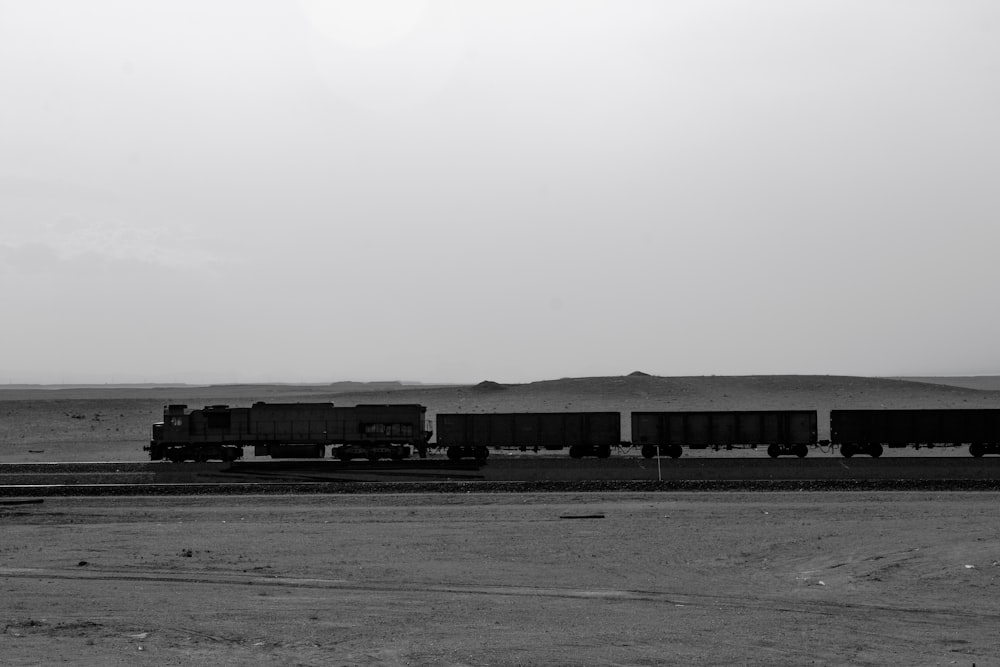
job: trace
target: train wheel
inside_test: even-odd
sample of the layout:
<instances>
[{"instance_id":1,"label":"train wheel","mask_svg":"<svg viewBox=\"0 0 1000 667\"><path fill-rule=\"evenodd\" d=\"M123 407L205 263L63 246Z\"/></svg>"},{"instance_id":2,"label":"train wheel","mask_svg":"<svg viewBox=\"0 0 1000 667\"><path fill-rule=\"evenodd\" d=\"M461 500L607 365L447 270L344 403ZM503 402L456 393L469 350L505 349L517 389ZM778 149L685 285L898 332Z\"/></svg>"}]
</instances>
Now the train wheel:
<instances>
[{"instance_id":1,"label":"train wheel","mask_svg":"<svg viewBox=\"0 0 1000 667\"><path fill-rule=\"evenodd\" d=\"M781 453L781 448L776 444L772 444L768 446L767 452L771 458L778 458Z\"/></svg>"},{"instance_id":2,"label":"train wheel","mask_svg":"<svg viewBox=\"0 0 1000 667\"><path fill-rule=\"evenodd\" d=\"M676 459L682 456L683 452L681 445L674 444L668 447L668 455L672 458Z\"/></svg>"},{"instance_id":3,"label":"train wheel","mask_svg":"<svg viewBox=\"0 0 1000 667\"><path fill-rule=\"evenodd\" d=\"M609 445L600 445L597 449L597 457L602 459L610 457L611 453L611 449Z\"/></svg>"},{"instance_id":4,"label":"train wheel","mask_svg":"<svg viewBox=\"0 0 1000 667\"><path fill-rule=\"evenodd\" d=\"M572 445L569 452L570 457L577 459L583 458L583 452L582 448L576 445Z\"/></svg>"},{"instance_id":5,"label":"train wheel","mask_svg":"<svg viewBox=\"0 0 1000 667\"><path fill-rule=\"evenodd\" d=\"M653 458L656 454L656 446L647 444L642 446L641 451L642 456L648 459Z\"/></svg>"},{"instance_id":6,"label":"train wheel","mask_svg":"<svg viewBox=\"0 0 1000 667\"><path fill-rule=\"evenodd\" d=\"M871 445L868 452L872 458L879 458L883 453L883 447L880 443L876 443Z\"/></svg>"},{"instance_id":7,"label":"train wheel","mask_svg":"<svg viewBox=\"0 0 1000 667\"><path fill-rule=\"evenodd\" d=\"M972 443L969 447L969 452L972 456L977 458L981 457L985 454L986 448L982 443Z\"/></svg>"},{"instance_id":8,"label":"train wheel","mask_svg":"<svg viewBox=\"0 0 1000 667\"><path fill-rule=\"evenodd\" d=\"M447 450L447 457L451 460L460 460L462 457L462 452L460 447L454 446L450 446Z\"/></svg>"},{"instance_id":9,"label":"train wheel","mask_svg":"<svg viewBox=\"0 0 1000 667\"><path fill-rule=\"evenodd\" d=\"M803 444L799 444L794 448L794 452L797 457L802 458L806 457L809 452L807 446Z\"/></svg>"},{"instance_id":10,"label":"train wheel","mask_svg":"<svg viewBox=\"0 0 1000 667\"><path fill-rule=\"evenodd\" d=\"M842 445L840 451L842 456L846 458L851 458L856 452L854 445L847 443Z\"/></svg>"},{"instance_id":11,"label":"train wheel","mask_svg":"<svg viewBox=\"0 0 1000 667\"><path fill-rule=\"evenodd\" d=\"M484 446L477 446L475 450L475 457L477 461L485 461L489 456L489 449Z\"/></svg>"}]
</instances>

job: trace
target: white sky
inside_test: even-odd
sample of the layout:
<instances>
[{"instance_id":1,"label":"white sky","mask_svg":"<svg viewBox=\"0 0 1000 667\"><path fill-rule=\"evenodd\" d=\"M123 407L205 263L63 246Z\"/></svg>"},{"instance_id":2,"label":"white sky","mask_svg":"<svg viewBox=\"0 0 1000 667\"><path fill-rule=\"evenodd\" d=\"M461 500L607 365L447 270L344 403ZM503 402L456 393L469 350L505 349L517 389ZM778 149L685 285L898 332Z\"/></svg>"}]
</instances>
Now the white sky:
<instances>
[{"instance_id":1,"label":"white sky","mask_svg":"<svg viewBox=\"0 0 1000 667\"><path fill-rule=\"evenodd\" d=\"M303 381L398 379L433 381L517 381L644 371L660 375L788 373L896 375L1000 373L1000 261L1000 4L994 0L546 0L486 2L419 0L0 0L0 382Z\"/></svg>"}]
</instances>

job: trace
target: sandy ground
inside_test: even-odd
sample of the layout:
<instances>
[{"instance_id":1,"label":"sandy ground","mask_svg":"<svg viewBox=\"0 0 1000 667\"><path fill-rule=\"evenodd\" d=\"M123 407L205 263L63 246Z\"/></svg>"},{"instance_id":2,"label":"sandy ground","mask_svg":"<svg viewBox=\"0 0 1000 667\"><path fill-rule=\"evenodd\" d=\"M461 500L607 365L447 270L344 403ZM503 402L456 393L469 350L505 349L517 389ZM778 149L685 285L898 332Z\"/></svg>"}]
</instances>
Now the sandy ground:
<instances>
[{"instance_id":1,"label":"sandy ground","mask_svg":"<svg viewBox=\"0 0 1000 667\"><path fill-rule=\"evenodd\" d=\"M47 499L41 504L0 506L0 663L12 665L247 665L730 665L1000 665L1000 526L997 522L998 493L889 493L731 493L491 495L487 494L318 497Z\"/></svg>"}]
</instances>

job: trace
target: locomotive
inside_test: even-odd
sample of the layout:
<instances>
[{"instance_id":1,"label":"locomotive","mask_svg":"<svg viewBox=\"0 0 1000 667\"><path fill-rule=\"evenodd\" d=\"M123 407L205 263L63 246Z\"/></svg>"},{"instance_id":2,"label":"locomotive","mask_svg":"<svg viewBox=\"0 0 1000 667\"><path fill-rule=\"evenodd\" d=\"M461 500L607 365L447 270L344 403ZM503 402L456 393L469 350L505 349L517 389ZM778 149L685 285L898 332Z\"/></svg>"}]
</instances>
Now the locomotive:
<instances>
[{"instance_id":1,"label":"locomotive","mask_svg":"<svg viewBox=\"0 0 1000 667\"><path fill-rule=\"evenodd\" d=\"M333 456L345 462L358 457L374 461L383 458L399 460L409 457L414 447L421 456L426 456L428 441L432 434L430 423L425 419L426 407L414 404L335 406L331 403L275 403L257 402L248 408L215 405L189 411L186 405L173 404L165 407L163 421L153 425L151 442L144 448L153 460L168 460L173 462L218 460L233 461L243 457L243 447L253 445L255 455L277 458L323 458L329 445Z\"/></svg>"},{"instance_id":2,"label":"locomotive","mask_svg":"<svg viewBox=\"0 0 1000 667\"><path fill-rule=\"evenodd\" d=\"M614 447L638 447L645 458L659 456L680 457L685 449L726 449L766 447L771 458L787 455L805 457L813 446L839 446L842 456L867 455L877 459L886 448L969 446L970 455L1000 454L1000 409L831 410L830 417L830 440L818 440L818 414L816 410L631 412L632 442L622 439L621 412L479 413L439 413L436 418L437 443L429 443L434 431L426 418L426 407L414 404L390 404L341 407L328 403L255 403L247 409L216 405L189 411L185 405L166 405L163 422L155 423L148 451L152 460L186 461L235 460L243 456L243 447L253 445L255 455L277 458L322 458L330 446L332 456L346 462L354 458L399 460L409 457L414 448L423 459L430 447L445 449L449 459L487 459L490 449L569 450L570 457L609 457Z\"/></svg>"}]
</instances>

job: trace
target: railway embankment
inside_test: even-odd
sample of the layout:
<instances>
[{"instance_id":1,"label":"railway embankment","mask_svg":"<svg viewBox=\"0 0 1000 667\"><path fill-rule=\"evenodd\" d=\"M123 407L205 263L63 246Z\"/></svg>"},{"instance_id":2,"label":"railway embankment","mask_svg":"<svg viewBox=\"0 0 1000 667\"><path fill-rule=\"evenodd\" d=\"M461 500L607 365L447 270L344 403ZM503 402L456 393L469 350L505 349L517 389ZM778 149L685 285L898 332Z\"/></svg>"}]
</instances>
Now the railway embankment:
<instances>
[{"instance_id":1,"label":"railway embankment","mask_svg":"<svg viewBox=\"0 0 1000 667\"><path fill-rule=\"evenodd\" d=\"M481 465L457 464L446 461L415 461L404 463L345 464L333 461L178 464L160 463L88 463L0 465L0 497L118 495L393 494L581 492L764 491L1000 491L1000 458L979 459L968 457L853 459L701 459L656 461L630 457L610 460L574 461L555 459L497 459Z\"/></svg>"}]
</instances>

